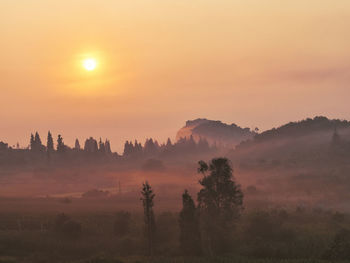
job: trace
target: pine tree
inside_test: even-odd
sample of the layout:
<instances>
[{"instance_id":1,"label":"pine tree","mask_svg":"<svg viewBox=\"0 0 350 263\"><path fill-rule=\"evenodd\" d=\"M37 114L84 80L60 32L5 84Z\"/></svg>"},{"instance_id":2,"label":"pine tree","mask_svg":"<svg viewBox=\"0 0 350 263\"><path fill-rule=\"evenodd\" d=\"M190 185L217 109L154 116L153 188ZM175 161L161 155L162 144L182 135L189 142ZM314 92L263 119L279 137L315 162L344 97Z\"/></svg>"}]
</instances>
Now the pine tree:
<instances>
[{"instance_id":1,"label":"pine tree","mask_svg":"<svg viewBox=\"0 0 350 263\"><path fill-rule=\"evenodd\" d=\"M75 140L75 145L74 149L78 151L81 149L80 144L78 139Z\"/></svg>"},{"instance_id":2,"label":"pine tree","mask_svg":"<svg viewBox=\"0 0 350 263\"><path fill-rule=\"evenodd\" d=\"M197 195L200 212L202 231L202 238L205 246L204 249L211 255L216 253L225 252L229 249L228 246L231 237L235 219L239 217L243 207L243 194L239 185L234 180L233 175L233 171L227 158L216 158L211 160L209 165L202 161L199 162L198 172L202 173L204 176L199 182L203 187Z\"/></svg>"},{"instance_id":3,"label":"pine tree","mask_svg":"<svg viewBox=\"0 0 350 263\"><path fill-rule=\"evenodd\" d=\"M63 139L61 135L58 135L57 144L57 152L60 153L64 153L66 149L66 146L64 144Z\"/></svg>"},{"instance_id":4,"label":"pine tree","mask_svg":"<svg viewBox=\"0 0 350 263\"><path fill-rule=\"evenodd\" d=\"M35 141L34 136L35 135L31 134L30 141L30 147L31 151L35 151Z\"/></svg>"},{"instance_id":5,"label":"pine tree","mask_svg":"<svg viewBox=\"0 0 350 263\"><path fill-rule=\"evenodd\" d=\"M103 143L101 138L100 137L99 143L99 147L98 148L99 152L103 155L106 153L104 141Z\"/></svg>"},{"instance_id":6,"label":"pine tree","mask_svg":"<svg viewBox=\"0 0 350 263\"><path fill-rule=\"evenodd\" d=\"M197 211L194 202L192 198L189 194L186 189L182 197L183 207L180 213L179 219L180 233L180 247L184 255L199 255L201 252L201 243L199 225L199 220Z\"/></svg>"},{"instance_id":7,"label":"pine tree","mask_svg":"<svg viewBox=\"0 0 350 263\"><path fill-rule=\"evenodd\" d=\"M37 146L41 145L40 146L43 144L42 143L40 137L37 131L35 134L35 138L34 139Z\"/></svg>"},{"instance_id":8,"label":"pine tree","mask_svg":"<svg viewBox=\"0 0 350 263\"><path fill-rule=\"evenodd\" d=\"M105 150L107 154L111 154L112 153L110 143L110 141L106 139L105 142Z\"/></svg>"},{"instance_id":9,"label":"pine tree","mask_svg":"<svg viewBox=\"0 0 350 263\"><path fill-rule=\"evenodd\" d=\"M33 137L33 134L31 134L30 145L31 150L36 153L40 153L40 152L44 151L44 149L45 147L43 146L39 135L37 131Z\"/></svg>"},{"instance_id":10,"label":"pine tree","mask_svg":"<svg viewBox=\"0 0 350 263\"><path fill-rule=\"evenodd\" d=\"M144 146L144 153L148 156L153 156L157 154L159 150L159 146L157 142L154 142L152 138L148 139L147 139Z\"/></svg>"},{"instance_id":11,"label":"pine tree","mask_svg":"<svg viewBox=\"0 0 350 263\"><path fill-rule=\"evenodd\" d=\"M54 150L54 146L53 139L52 135L50 131L48 131L47 140L47 151L48 153L52 153Z\"/></svg>"},{"instance_id":12,"label":"pine tree","mask_svg":"<svg viewBox=\"0 0 350 263\"><path fill-rule=\"evenodd\" d=\"M96 140L92 137L88 138L90 139L86 139L84 147L84 151L91 153L97 153L98 151L98 145Z\"/></svg>"},{"instance_id":13,"label":"pine tree","mask_svg":"<svg viewBox=\"0 0 350 263\"><path fill-rule=\"evenodd\" d=\"M144 213L145 231L145 235L147 242L147 251L149 256L153 256L154 250L154 241L155 233L156 229L155 220L153 209L154 204L153 200L155 196L151 187L147 181L143 184L143 187L141 192L142 196L141 199L143 203Z\"/></svg>"}]
</instances>

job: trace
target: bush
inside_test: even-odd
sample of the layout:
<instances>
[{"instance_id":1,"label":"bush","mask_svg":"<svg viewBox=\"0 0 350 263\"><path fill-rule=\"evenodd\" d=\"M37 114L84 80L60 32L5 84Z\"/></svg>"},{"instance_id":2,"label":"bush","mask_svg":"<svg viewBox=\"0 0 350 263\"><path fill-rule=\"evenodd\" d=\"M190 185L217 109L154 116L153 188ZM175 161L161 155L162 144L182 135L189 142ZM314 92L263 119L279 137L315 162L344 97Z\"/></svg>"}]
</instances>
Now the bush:
<instances>
[{"instance_id":1,"label":"bush","mask_svg":"<svg viewBox=\"0 0 350 263\"><path fill-rule=\"evenodd\" d=\"M114 234L117 236L123 237L129 233L130 232L131 222L131 217L130 213L123 211L119 212L118 211L114 224Z\"/></svg>"},{"instance_id":2,"label":"bush","mask_svg":"<svg viewBox=\"0 0 350 263\"><path fill-rule=\"evenodd\" d=\"M332 243L329 249L326 253L325 257L332 260L349 260L350 258L350 231L346 229L342 229L336 234Z\"/></svg>"},{"instance_id":3,"label":"bush","mask_svg":"<svg viewBox=\"0 0 350 263\"><path fill-rule=\"evenodd\" d=\"M54 230L58 232L61 232L62 230L63 225L68 221L70 220L70 217L63 213L59 214L58 214L55 219L54 224Z\"/></svg>"},{"instance_id":4,"label":"bush","mask_svg":"<svg viewBox=\"0 0 350 263\"><path fill-rule=\"evenodd\" d=\"M78 222L73 220L68 216L63 213L56 216L54 226L55 231L61 234L66 237L73 238L78 238L81 234L82 230L81 229L81 224Z\"/></svg>"},{"instance_id":5,"label":"bush","mask_svg":"<svg viewBox=\"0 0 350 263\"><path fill-rule=\"evenodd\" d=\"M68 220L68 221L64 223L62 227L61 232L65 237L74 238L78 238L81 234L82 230L81 225L79 222L72 220Z\"/></svg>"}]
</instances>

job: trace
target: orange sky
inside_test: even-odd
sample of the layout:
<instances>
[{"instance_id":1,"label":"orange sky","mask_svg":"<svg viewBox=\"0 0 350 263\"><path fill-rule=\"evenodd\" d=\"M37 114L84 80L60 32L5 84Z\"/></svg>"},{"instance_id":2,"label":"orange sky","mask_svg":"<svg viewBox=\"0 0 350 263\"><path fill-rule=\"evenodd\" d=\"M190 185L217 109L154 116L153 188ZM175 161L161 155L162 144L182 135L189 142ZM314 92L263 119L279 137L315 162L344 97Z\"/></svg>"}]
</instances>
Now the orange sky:
<instances>
[{"instance_id":1,"label":"orange sky","mask_svg":"<svg viewBox=\"0 0 350 263\"><path fill-rule=\"evenodd\" d=\"M346 0L283 0L193 0L140 0L130 1L108 0L17 0L2 0L0 4L0 77L1 98L0 111L0 139L13 144L18 141L23 146L28 144L30 133L38 130L45 141L48 128L56 135L60 132L68 144L72 144L76 136L82 140L88 136L111 138L113 150L120 150L124 140L136 138L140 140L150 136L164 140L168 136L173 137L186 120L201 117L236 123L243 126L265 129L290 121L316 115L350 119L348 103L350 92L348 85L350 78L350 32L350 1ZM98 68L92 72L84 71L80 64L84 56L94 56L98 62Z\"/></svg>"}]
</instances>

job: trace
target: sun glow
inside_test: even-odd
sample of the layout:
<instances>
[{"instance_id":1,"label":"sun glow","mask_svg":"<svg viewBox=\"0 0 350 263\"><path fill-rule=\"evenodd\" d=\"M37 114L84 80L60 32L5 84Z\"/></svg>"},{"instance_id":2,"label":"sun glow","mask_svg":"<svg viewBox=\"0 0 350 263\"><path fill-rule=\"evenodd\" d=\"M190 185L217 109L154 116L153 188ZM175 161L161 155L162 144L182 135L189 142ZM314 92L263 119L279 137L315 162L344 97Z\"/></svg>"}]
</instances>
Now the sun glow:
<instances>
[{"instance_id":1,"label":"sun glow","mask_svg":"<svg viewBox=\"0 0 350 263\"><path fill-rule=\"evenodd\" d=\"M97 64L96 60L93 58L88 58L84 60L83 61L83 67L88 71L92 71L96 68Z\"/></svg>"}]
</instances>

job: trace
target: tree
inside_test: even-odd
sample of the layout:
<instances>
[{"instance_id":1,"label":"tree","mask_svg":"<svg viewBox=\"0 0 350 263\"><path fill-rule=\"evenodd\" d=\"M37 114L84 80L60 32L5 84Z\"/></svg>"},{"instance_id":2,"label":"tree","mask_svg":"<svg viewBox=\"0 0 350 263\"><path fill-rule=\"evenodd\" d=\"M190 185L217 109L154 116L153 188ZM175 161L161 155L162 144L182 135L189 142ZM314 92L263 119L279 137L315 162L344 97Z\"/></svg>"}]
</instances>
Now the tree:
<instances>
[{"instance_id":1,"label":"tree","mask_svg":"<svg viewBox=\"0 0 350 263\"><path fill-rule=\"evenodd\" d=\"M171 141L169 137L167 140L166 146L168 150L169 149L173 146Z\"/></svg>"},{"instance_id":2,"label":"tree","mask_svg":"<svg viewBox=\"0 0 350 263\"><path fill-rule=\"evenodd\" d=\"M75 140L75 145L74 149L78 151L81 149L80 144L78 139Z\"/></svg>"},{"instance_id":3,"label":"tree","mask_svg":"<svg viewBox=\"0 0 350 263\"><path fill-rule=\"evenodd\" d=\"M203 178L199 182L203 187L197 195L200 212L203 242L204 248L210 254L221 252L225 252L228 248L235 220L239 217L243 207L243 194L239 185L235 181L233 177L233 171L227 158L213 158L209 164L209 165L203 161L199 162L198 172L203 174Z\"/></svg>"},{"instance_id":4,"label":"tree","mask_svg":"<svg viewBox=\"0 0 350 263\"><path fill-rule=\"evenodd\" d=\"M154 142L152 138L148 139L147 139L144 146L144 151L145 155L149 156L153 156L157 154L159 150L159 146L157 142Z\"/></svg>"},{"instance_id":5,"label":"tree","mask_svg":"<svg viewBox=\"0 0 350 263\"><path fill-rule=\"evenodd\" d=\"M35 135L31 134L30 141L30 147L31 151L35 151L35 141L34 136Z\"/></svg>"},{"instance_id":6,"label":"tree","mask_svg":"<svg viewBox=\"0 0 350 263\"><path fill-rule=\"evenodd\" d=\"M66 146L64 144L63 139L61 135L58 135L57 144L57 151L58 153L62 153L65 152L66 148Z\"/></svg>"},{"instance_id":7,"label":"tree","mask_svg":"<svg viewBox=\"0 0 350 263\"><path fill-rule=\"evenodd\" d=\"M124 145L124 149L123 156L130 156L132 154L133 146L131 142L129 144L129 141L126 141Z\"/></svg>"},{"instance_id":8,"label":"tree","mask_svg":"<svg viewBox=\"0 0 350 263\"><path fill-rule=\"evenodd\" d=\"M199 255L201 252L201 242L199 226L199 220L197 211L194 202L192 198L186 189L182 196L183 207L180 213L179 219L180 233L180 247L184 255Z\"/></svg>"},{"instance_id":9,"label":"tree","mask_svg":"<svg viewBox=\"0 0 350 263\"><path fill-rule=\"evenodd\" d=\"M40 134L39 136L38 132L35 133L35 138L34 139L37 146L39 146L40 145L41 147L42 143L40 138Z\"/></svg>"},{"instance_id":10,"label":"tree","mask_svg":"<svg viewBox=\"0 0 350 263\"><path fill-rule=\"evenodd\" d=\"M35 134L36 135L31 134L30 145L31 151L37 153L43 152L45 149L44 144L43 146L39 135L37 131Z\"/></svg>"},{"instance_id":11,"label":"tree","mask_svg":"<svg viewBox=\"0 0 350 263\"><path fill-rule=\"evenodd\" d=\"M105 142L105 150L108 155L110 155L112 153L110 143L110 141L106 139Z\"/></svg>"},{"instance_id":12,"label":"tree","mask_svg":"<svg viewBox=\"0 0 350 263\"><path fill-rule=\"evenodd\" d=\"M143 203L144 213L145 231L145 235L147 242L147 252L149 256L153 256L154 248L154 238L156 229L155 220L153 209L154 204L153 200L155 196L151 187L147 181L143 183L143 187L141 192L142 196L141 199Z\"/></svg>"},{"instance_id":13,"label":"tree","mask_svg":"<svg viewBox=\"0 0 350 263\"><path fill-rule=\"evenodd\" d=\"M47 151L48 153L52 153L54 150L54 146L53 139L52 135L50 131L48 131L47 140Z\"/></svg>"},{"instance_id":14,"label":"tree","mask_svg":"<svg viewBox=\"0 0 350 263\"><path fill-rule=\"evenodd\" d=\"M101 137L99 141L98 148L99 151L103 156L106 152L104 141L103 143Z\"/></svg>"},{"instance_id":15,"label":"tree","mask_svg":"<svg viewBox=\"0 0 350 263\"><path fill-rule=\"evenodd\" d=\"M92 137L88 138L90 139L86 139L84 147L84 151L88 152L89 153L97 153L98 151L98 145L96 140Z\"/></svg>"}]
</instances>

